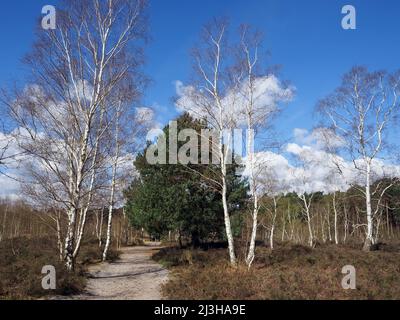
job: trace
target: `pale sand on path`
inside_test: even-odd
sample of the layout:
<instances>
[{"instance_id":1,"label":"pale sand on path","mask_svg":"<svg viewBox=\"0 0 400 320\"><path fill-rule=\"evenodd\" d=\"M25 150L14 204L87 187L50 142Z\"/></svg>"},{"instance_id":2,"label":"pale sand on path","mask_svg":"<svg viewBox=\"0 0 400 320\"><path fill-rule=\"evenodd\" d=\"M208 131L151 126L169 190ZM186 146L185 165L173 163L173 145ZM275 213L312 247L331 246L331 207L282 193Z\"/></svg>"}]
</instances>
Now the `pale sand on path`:
<instances>
[{"instance_id":1,"label":"pale sand on path","mask_svg":"<svg viewBox=\"0 0 400 320\"><path fill-rule=\"evenodd\" d=\"M65 299L72 300L162 300L161 287L168 279L168 271L159 264L151 259L152 255L158 251L161 247L154 245L149 246L143 246L125 247L120 250L121 252L119 259L111 263L101 263L89 267L88 273L89 275L86 289L83 294L66 297L60 296L54 297L51 299L60 300Z\"/></svg>"}]
</instances>

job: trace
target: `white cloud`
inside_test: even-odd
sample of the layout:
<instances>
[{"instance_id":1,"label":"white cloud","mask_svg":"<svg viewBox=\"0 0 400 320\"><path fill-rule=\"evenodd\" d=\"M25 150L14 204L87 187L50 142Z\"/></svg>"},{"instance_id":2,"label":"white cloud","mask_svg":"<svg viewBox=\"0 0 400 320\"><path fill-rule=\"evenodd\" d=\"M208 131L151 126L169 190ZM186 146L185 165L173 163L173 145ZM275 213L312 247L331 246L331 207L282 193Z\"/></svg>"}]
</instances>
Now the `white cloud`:
<instances>
[{"instance_id":1,"label":"white cloud","mask_svg":"<svg viewBox=\"0 0 400 320\"><path fill-rule=\"evenodd\" d=\"M299 128L295 128L293 132L294 138L294 142L300 145L312 146L314 148L318 149L335 148L343 146L344 142L342 138L336 135L331 129L327 128L318 128L314 129L311 133L308 130Z\"/></svg>"},{"instance_id":2,"label":"white cloud","mask_svg":"<svg viewBox=\"0 0 400 320\"><path fill-rule=\"evenodd\" d=\"M256 78L254 84L253 103L254 113L253 118L257 119L259 126L263 124L265 116L277 109L279 103L292 100L294 93L294 88L291 87L287 88L283 87L279 79L272 75ZM216 126L215 118L219 113L218 109L213 100L202 88L198 89L192 86L186 86L180 81L176 81L175 85L178 98L176 103L176 107L179 112L185 111L191 114L194 118L201 119L207 119L212 126ZM223 115L225 123L230 123L239 127L246 124L245 113L247 103L245 94L247 83L243 83L238 88L234 88L228 91L221 99L221 103L223 107Z\"/></svg>"},{"instance_id":3,"label":"white cloud","mask_svg":"<svg viewBox=\"0 0 400 320\"><path fill-rule=\"evenodd\" d=\"M341 157L332 155L321 148L321 143L318 143L318 133L309 134L307 130L301 129L295 129L293 133L296 143L290 143L286 145L285 150L286 158L282 155L270 152L260 152L255 155L256 169L256 176L259 184L258 191L260 194L271 193L283 193L290 192L303 193L320 192L329 193L337 191L347 191L351 185L357 184L361 185L365 183L365 176L362 171L356 169L352 161L348 161ZM400 177L400 166L387 163L381 159L374 159L372 162L372 180L375 181L382 178L389 178ZM364 164L363 160L359 159L354 162L359 168L363 168ZM248 165L243 175L248 176L249 170ZM288 159L294 157L297 161L289 161Z\"/></svg>"},{"instance_id":4,"label":"white cloud","mask_svg":"<svg viewBox=\"0 0 400 320\"><path fill-rule=\"evenodd\" d=\"M19 197L19 183L17 180L19 179L18 168L19 160L21 159L20 152L15 140L11 134L6 134L0 131L0 198L6 197L14 200Z\"/></svg>"},{"instance_id":5,"label":"white cloud","mask_svg":"<svg viewBox=\"0 0 400 320\"><path fill-rule=\"evenodd\" d=\"M12 200L17 200L20 196L19 192L20 188L19 182L12 178L19 178L11 174L7 176L3 174L0 173L0 198L8 198Z\"/></svg>"},{"instance_id":6,"label":"white cloud","mask_svg":"<svg viewBox=\"0 0 400 320\"><path fill-rule=\"evenodd\" d=\"M12 136L11 135L0 132L0 160L3 165L8 163L10 161L8 160L12 155L17 153L17 150L15 142Z\"/></svg>"}]
</instances>

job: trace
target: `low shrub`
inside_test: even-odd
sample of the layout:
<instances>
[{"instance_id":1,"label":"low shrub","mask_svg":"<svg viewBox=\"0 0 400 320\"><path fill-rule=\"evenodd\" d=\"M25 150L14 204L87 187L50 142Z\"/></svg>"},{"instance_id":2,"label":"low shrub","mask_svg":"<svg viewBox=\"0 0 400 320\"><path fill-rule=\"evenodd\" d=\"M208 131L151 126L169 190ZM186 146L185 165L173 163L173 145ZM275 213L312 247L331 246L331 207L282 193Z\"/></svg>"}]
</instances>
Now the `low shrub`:
<instances>
[{"instance_id":1,"label":"low shrub","mask_svg":"<svg viewBox=\"0 0 400 320\"><path fill-rule=\"evenodd\" d=\"M34 239L22 238L18 238L0 241L0 299L35 299L50 295L66 295L77 294L83 291L86 285L85 265L100 261L101 257L101 252L96 241L84 241L79 255L79 259L74 272L68 272L65 267L63 262L59 261L58 251L54 239L47 237ZM41 283L44 276L41 272L44 265L51 265L55 267L56 271L56 290L43 290ZM110 260L115 260L118 256L118 252L112 248L109 253Z\"/></svg>"},{"instance_id":2,"label":"low shrub","mask_svg":"<svg viewBox=\"0 0 400 320\"><path fill-rule=\"evenodd\" d=\"M236 268L229 267L226 249L191 250L191 265L185 257L189 255L186 249L168 248L161 251L153 258L162 262L170 267L173 275L163 288L164 295L171 299L231 299L235 300L258 299L264 300L279 299L400 299L400 253L395 244L387 245L388 251L384 250L385 246L381 246L382 250L365 253L352 247L321 244L313 249L301 245L279 244L273 252L265 247L258 247L255 260L250 271L243 263ZM341 269L346 265L353 265L356 269L356 290L344 290L340 284L344 276Z\"/></svg>"}]
</instances>

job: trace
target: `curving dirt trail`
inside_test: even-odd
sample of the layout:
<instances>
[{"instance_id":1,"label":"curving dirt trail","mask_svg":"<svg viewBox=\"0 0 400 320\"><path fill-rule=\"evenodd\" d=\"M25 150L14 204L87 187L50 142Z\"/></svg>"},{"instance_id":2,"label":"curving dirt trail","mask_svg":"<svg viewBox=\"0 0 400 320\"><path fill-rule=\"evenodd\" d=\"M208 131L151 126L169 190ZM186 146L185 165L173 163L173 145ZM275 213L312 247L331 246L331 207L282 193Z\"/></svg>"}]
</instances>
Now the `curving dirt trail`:
<instances>
[{"instance_id":1,"label":"curving dirt trail","mask_svg":"<svg viewBox=\"0 0 400 320\"><path fill-rule=\"evenodd\" d=\"M121 248L121 252L120 259L111 263L102 263L89 267L89 277L85 293L67 298L75 300L158 300L162 299L161 292L161 285L168 280L168 271L150 258L161 247L155 246L136 246L132 247Z\"/></svg>"}]
</instances>

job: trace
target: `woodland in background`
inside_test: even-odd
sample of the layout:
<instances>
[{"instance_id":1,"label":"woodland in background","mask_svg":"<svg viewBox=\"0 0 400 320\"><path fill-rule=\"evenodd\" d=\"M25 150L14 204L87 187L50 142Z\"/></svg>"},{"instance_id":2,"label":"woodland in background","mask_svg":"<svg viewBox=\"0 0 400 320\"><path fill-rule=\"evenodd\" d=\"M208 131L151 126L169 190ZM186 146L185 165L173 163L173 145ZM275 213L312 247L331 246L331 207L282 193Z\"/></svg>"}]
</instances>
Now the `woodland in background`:
<instances>
[{"instance_id":1,"label":"woodland in background","mask_svg":"<svg viewBox=\"0 0 400 320\"><path fill-rule=\"evenodd\" d=\"M90 213L88 219L88 231L82 242L81 254L77 262L76 269L73 273L67 271L62 258L62 249L58 240L59 236L54 218L48 213L35 210L21 200L13 201L3 198L0 202L0 215L1 219L0 236L0 299L25 299L42 298L49 295L62 295L79 294L85 289L86 279L86 267L90 264L101 262L107 234L107 210ZM118 250L119 246L138 244L142 243L141 234L128 227L127 220L120 209L115 212L112 231L112 240L113 244L110 248L107 260L112 261L118 259L119 254ZM41 285L42 277L41 270L44 265L53 265L57 272L57 285L55 291L43 290ZM65 235L66 229L61 223L61 237Z\"/></svg>"},{"instance_id":2,"label":"woodland in background","mask_svg":"<svg viewBox=\"0 0 400 320\"><path fill-rule=\"evenodd\" d=\"M55 213L44 212L33 208L21 200L2 199L0 202L0 218L1 222L0 233L0 242L3 241L21 238L34 239L47 237L53 239L58 242L58 237L62 238L66 233L65 224L61 219L60 230L58 230L56 220L54 217ZM130 245L139 243L148 237L140 231L136 231L129 226L129 222L122 208L120 209L114 209L112 230L113 246L117 249L124 245ZM87 225L87 231L84 239L89 240L95 240L99 248L99 253L104 246L107 235L107 226L108 208L89 211ZM63 248L58 246L57 252L61 254Z\"/></svg>"},{"instance_id":3,"label":"woodland in background","mask_svg":"<svg viewBox=\"0 0 400 320\"><path fill-rule=\"evenodd\" d=\"M257 241L267 247L273 249L275 241L309 245L309 225L313 236L313 247L323 243L344 244L348 243L357 244L361 250L365 236L365 213L363 209L363 196L357 188L353 188L345 192L339 192L332 194L315 193L305 195L309 205L310 224L308 220L306 211L303 201L294 193L272 197L265 196L260 199L260 212ZM220 219L222 209L217 207L213 210L202 211L202 207L205 203L204 198L213 189L203 190L196 195L188 198L187 194L183 197L173 189L179 186L167 182L180 176L158 169L153 174L146 172L147 180L139 184L135 181L131 188L127 190L127 212L134 226L143 228L155 237L170 241L172 240L191 245L196 248L202 243L226 241L223 231L223 223ZM379 248L380 243L395 241L400 239L400 185L391 188L384 197L374 223L374 249ZM240 200L243 204L233 216L235 239L240 242L247 243L251 233L251 220L248 215L248 209L245 204L248 199L247 195L242 193ZM384 189L389 181L382 180L374 183ZM161 189L166 196L159 196ZM149 197L154 197L155 201L149 201ZM210 209L208 204L204 209ZM180 168L187 174L187 170ZM185 184L190 182L184 179ZM234 202L229 203L235 207Z\"/></svg>"}]
</instances>

